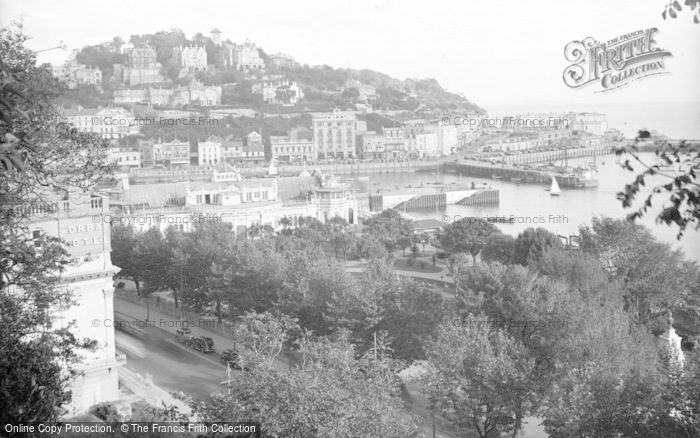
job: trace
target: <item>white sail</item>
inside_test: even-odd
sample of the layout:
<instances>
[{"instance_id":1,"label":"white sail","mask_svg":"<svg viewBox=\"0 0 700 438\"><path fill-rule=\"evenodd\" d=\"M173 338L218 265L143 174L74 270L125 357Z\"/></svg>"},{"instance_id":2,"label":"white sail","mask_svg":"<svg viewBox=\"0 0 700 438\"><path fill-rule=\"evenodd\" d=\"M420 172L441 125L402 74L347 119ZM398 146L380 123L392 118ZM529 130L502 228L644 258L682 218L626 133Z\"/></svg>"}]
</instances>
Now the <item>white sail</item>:
<instances>
[{"instance_id":1,"label":"white sail","mask_svg":"<svg viewBox=\"0 0 700 438\"><path fill-rule=\"evenodd\" d=\"M560 195L561 191L557 181L555 177L552 177L552 182L550 190L550 195L552 196L556 196Z\"/></svg>"}]
</instances>

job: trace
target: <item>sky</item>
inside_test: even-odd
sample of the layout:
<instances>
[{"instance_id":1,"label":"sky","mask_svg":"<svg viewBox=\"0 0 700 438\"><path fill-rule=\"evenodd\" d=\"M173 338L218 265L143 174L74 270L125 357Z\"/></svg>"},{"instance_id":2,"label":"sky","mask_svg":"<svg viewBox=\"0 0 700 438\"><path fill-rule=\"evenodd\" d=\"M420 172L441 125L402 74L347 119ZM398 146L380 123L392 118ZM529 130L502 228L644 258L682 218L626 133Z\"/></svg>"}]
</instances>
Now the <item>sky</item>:
<instances>
[{"instance_id":1,"label":"sky","mask_svg":"<svg viewBox=\"0 0 700 438\"><path fill-rule=\"evenodd\" d=\"M125 41L132 35L179 27L189 37L198 32L208 35L215 26L223 32L223 38L239 43L249 39L268 53L286 52L302 63L375 70L400 78L434 78L449 91L464 93L469 100L483 107L491 105L546 105L604 103L700 101L700 24L694 24L692 12L686 5L676 19L663 20L660 16L668 0L572 1L568 0L474 1L353 0L344 2L323 0L245 1L162 1L124 0L108 2L88 0L57 1L53 0L0 0L0 26L4 27L23 16L26 33L33 38L27 46L35 51L66 43L68 51L58 49L40 53L39 62L63 63L72 49L99 43L120 35ZM563 71L570 64L564 56L564 48L569 42L589 37L602 41L650 27L658 28L655 38L658 46L671 52L673 56L665 59L668 74L638 81L623 89L605 94L595 94L600 87L568 88L562 80Z\"/></svg>"}]
</instances>

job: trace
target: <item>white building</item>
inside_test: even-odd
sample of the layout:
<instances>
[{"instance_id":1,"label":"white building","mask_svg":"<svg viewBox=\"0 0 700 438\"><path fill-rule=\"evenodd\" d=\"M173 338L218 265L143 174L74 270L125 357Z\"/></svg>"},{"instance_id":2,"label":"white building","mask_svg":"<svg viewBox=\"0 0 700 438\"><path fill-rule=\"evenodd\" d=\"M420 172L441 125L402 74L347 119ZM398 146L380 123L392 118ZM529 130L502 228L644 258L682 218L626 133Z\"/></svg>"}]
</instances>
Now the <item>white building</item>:
<instances>
[{"instance_id":1,"label":"white building","mask_svg":"<svg viewBox=\"0 0 700 438\"><path fill-rule=\"evenodd\" d=\"M117 165L121 167L136 168L141 168L141 155L140 151L135 151L129 148L116 148L112 148L107 151L107 159L106 159L108 163L116 162Z\"/></svg>"},{"instance_id":2,"label":"white building","mask_svg":"<svg viewBox=\"0 0 700 438\"><path fill-rule=\"evenodd\" d=\"M125 136L137 134L140 129L132 113L122 107L109 108L87 109L79 108L76 110L69 110L65 112L68 122L78 130L84 132L90 132L98 134L104 139L118 139Z\"/></svg>"},{"instance_id":3,"label":"white building","mask_svg":"<svg viewBox=\"0 0 700 438\"><path fill-rule=\"evenodd\" d=\"M444 125L438 124L435 131L436 137L436 150L438 155L450 155L456 152L457 146L457 128L453 125Z\"/></svg>"},{"instance_id":4,"label":"white building","mask_svg":"<svg viewBox=\"0 0 700 438\"><path fill-rule=\"evenodd\" d=\"M572 126L572 131L583 132L598 135L603 135L608 129L607 119L605 114L597 113L576 113Z\"/></svg>"},{"instance_id":5,"label":"white building","mask_svg":"<svg viewBox=\"0 0 700 438\"><path fill-rule=\"evenodd\" d=\"M207 55L205 47L195 46L190 45L186 47L181 46L173 48L173 59L176 65L182 68L180 74L181 78L193 72L201 71L205 71L207 67Z\"/></svg>"},{"instance_id":6,"label":"white building","mask_svg":"<svg viewBox=\"0 0 700 438\"><path fill-rule=\"evenodd\" d=\"M237 235L246 235L247 228L254 224L269 225L278 230L282 229L282 218L288 218L293 227L297 227L303 217L312 217L324 222L337 215L355 224L357 218L358 204L353 191L333 179L327 180L309 176L305 177L249 179L232 182L169 183L147 186L131 186L127 192L112 195L126 200L115 200L115 204L122 205L121 209L112 213L115 217L123 216L140 218L134 224L140 231L157 226L164 232L170 225L187 232L191 229L192 223L205 220L230 223ZM130 208L128 199L133 199L138 208Z\"/></svg>"},{"instance_id":7,"label":"white building","mask_svg":"<svg viewBox=\"0 0 700 438\"><path fill-rule=\"evenodd\" d=\"M79 64L76 58L79 50L73 50L67 61L62 65L52 66L53 75L58 78L64 80L70 88L75 88L77 84L94 85L100 87L102 84L102 71L95 67Z\"/></svg>"},{"instance_id":8,"label":"white building","mask_svg":"<svg viewBox=\"0 0 700 438\"><path fill-rule=\"evenodd\" d=\"M399 158L406 157L409 152L409 142L404 128L399 127L395 128L384 128L382 129L385 140L385 146L386 156L389 158Z\"/></svg>"},{"instance_id":9,"label":"white building","mask_svg":"<svg viewBox=\"0 0 700 438\"><path fill-rule=\"evenodd\" d=\"M376 159L385 158L386 149L386 141L384 135L376 133L375 131L369 131L358 135L358 156L362 159Z\"/></svg>"},{"instance_id":10,"label":"white building","mask_svg":"<svg viewBox=\"0 0 700 438\"><path fill-rule=\"evenodd\" d=\"M300 127L289 131L287 136L270 136L271 153L274 160L286 162L309 161L314 160L316 154L315 147L315 143L313 139L313 133L306 128Z\"/></svg>"},{"instance_id":11,"label":"white building","mask_svg":"<svg viewBox=\"0 0 700 438\"><path fill-rule=\"evenodd\" d=\"M159 142L152 145L152 153L154 164L158 164L174 166L190 165L190 146L189 142L183 142L176 139L170 142Z\"/></svg>"},{"instance_id":12,"label":"white building","mask_svg":"<svg viewBox=\"0 0 700 438\"><path fill-rule=\"evenodd\" d=\"M319 159L325 159L330 158L334 159L353 158L356 154L356 118L354 114L350 113L343 113L337 108L330 114L325 114L321 116L314 117L312 121L317 154Z\"/></svg>"},{"instance_id":13,"label":"white building","mask_svg":"<svg viewBox=\"0 0 700 438\"><path fill-rule=\"evenodd\" d=\"M512 133L502 138L501 138L486 142L484 147L490 147L490 150L494 150L506 152L509 151L520 151L540 146L542 145L539 135L535 132L529 134L520 132L521 133Z\"/></svg>"},{"instance_id":14,"label":"white building","mask_svg":"<svg viewBox=\"0 0 700 438\"><path fill-rule=\"evenodd\" d=\"M109 216L109 205L107 200L100 196L84 193L71 192L58 194L51 193L49 206L42 204L35 210L30 225L30 234L38 233L63 238L67 243L66 249L79 263L68 265L61 275L60 287L68 288L73 291L76 305L60 311L60 317L54 321L54 329L67 328L70 323L76 323L70 330L79 338L89 338L97 341L97 349L93 351L76 351L83 358L78 369L84 373L76 377L71 386L72 402L67 406L69 416L84 413L94 404L107 401L114 401L119 398L118 379L118 368L126 364L126 356L116 354L115 346L113 296L113 275L120 270L111 264L111 254L110 226L101 219Z\"/></svg>"},{"instance_id":15,"label":"white building","mask_svg":"<svg viewBox=\"0 0 700 438\"><path fill-rule=\"evenodd\" d=\"M296 82L285 80L273 80L269 81L265 80L264 81L257 83L252 86L252 90L253 94L259 94L263 96L263 101L270 104L295 105L303 96L303 92Z\"/></svg>"},{"instance_id":16,"label":"white building","mask_svg":"<svg viewBox=\"0 0 700 438\"><path fill-rule=\"evenodd\" d=\"M433 156L439 156L440 154L437 148L437 134L434 132L429 132L418 132L414 134L415 144L414 148L411 150L417 157L422 158Z\"/></svg>"},{"instance_id":17,"label":"white building","mask_svg":"<svg viewBox=\"0 0 700 438\"><path fill-rule=\"evenodd\" d=\"M234 67L236 70L243 71L251 69L264 69L265 65L263 60L260 56L259 51L254 43L250 42L250 40L246 40L244 44L225 44L224 46L226 50L225 55L225 62L226 66Z\"/></svg>"},{"instance_id":18,"label":"white building","mask_svg":"<svg viewBox=\"0 0 700 438\"><path fill-rule=\"evenodd\" d=\"M204 141L200 141L198 145L198 165L209 165L222 163L222 141L219 137L211 136Z\"/></svg>"}]
</instances>

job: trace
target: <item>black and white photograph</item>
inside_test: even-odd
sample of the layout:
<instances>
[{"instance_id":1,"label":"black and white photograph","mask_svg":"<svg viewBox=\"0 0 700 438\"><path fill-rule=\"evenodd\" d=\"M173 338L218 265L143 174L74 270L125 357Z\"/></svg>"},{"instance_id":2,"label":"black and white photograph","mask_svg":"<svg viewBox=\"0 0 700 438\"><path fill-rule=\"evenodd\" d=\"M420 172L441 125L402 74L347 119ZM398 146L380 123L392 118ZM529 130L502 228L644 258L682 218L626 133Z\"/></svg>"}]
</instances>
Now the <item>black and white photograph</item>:
<instances>
[{"instance_id":1,"label":"black and white photograph","mask_svg":"<svg viewBox=\"0 0 700 438\"><path fill-rule=\"evenodd\" d=\"M139 0L0 0L0 437L57 438L90 437L411 438L700 438L700 0L535 1L303 0Z\"/></svg>"}]
</instances>

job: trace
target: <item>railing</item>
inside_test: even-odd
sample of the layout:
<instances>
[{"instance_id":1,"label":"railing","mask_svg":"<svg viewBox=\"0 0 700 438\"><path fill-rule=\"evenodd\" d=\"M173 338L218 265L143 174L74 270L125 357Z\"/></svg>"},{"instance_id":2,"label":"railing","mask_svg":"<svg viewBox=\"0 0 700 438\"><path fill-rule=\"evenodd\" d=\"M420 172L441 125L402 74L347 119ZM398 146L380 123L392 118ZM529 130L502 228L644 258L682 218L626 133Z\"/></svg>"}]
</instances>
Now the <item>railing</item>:
<instances>
[{"instance_id":1,"label":"railing","mask_svg":"<svg viewBox=\"0 0 700 438\"><path fill-rule=\"evenodd\" d=\"M123 366L127 364L126 354L116 355L116 356L112 358L102 359L78 366L77 368L84 372L94 371L106 368L111 368L117 366Z\"/></svg>"}]
</instances>

